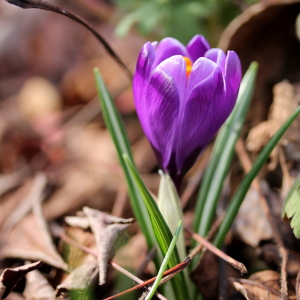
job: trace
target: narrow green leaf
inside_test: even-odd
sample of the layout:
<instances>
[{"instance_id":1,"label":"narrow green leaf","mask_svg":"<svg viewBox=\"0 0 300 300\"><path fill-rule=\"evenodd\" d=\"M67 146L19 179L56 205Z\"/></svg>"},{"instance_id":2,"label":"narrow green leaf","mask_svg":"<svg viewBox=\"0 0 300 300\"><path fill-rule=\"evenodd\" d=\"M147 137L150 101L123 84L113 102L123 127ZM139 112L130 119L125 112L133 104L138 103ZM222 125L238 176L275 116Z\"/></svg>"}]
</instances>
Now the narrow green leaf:
<instances>
[{"instance_id":1,"label":"narrow green leaf","mask_svg":"<svg viewBox=\"0 0 300 300\"><path fill-rule=\"evenodd\" d=\"M300 113L300 105L297 109L281 127L271 139L261 152L254 163L251 170L246 174L244 178L233 197L227 209L226 214L216 237L214 241L214 245L220 248L221 247L225 237L233 222L240 206L252 182L259 172L267 160L272 151L282 137L285 132Z\"/></svg>"},{"instance_id":2,"label":"narrow green leaf","mask_svg":"<svg viewBox=\"0 0 300 300\"><path fill-rule=\"evenodd\" d=\"M132 177L128 174L122 154L125 153L132 159L132 156L130 148L130 144L122 122L121 118L109 93L97 68L95 68L94 71L99 99L105 124L111 135L116 148L120 163L124 171L129 191L129 196L132 208L135 216L146 238L149 249L156 245L154 235L148 213L143 201L142 201L140 193L136 186L132 181Z\"/></svg>"},{"instance_id":3,"label":"narrow green leaf","mask_svg":"<svg viewBox=\"0 0 300 300\"><path fill-rule=\"evenodd\" d=\"M160 176L161 176L157 202L158 207L163 217L171 231L175 231L178 225L178 222L183 219L183 214L179 196L174 184L172 180L169 175L164 173L160 170ZM185 244L183 232L181 232L180 236L177 243L177 247L179 254L180 259L183 261L187 255L185 247Z\"/></svg>"},{"instance_id":4,"label":"narrow green leaf","mask_svg":"<svg viewBox=\"0 0 300 300\"><path fill-rule=\"evenodd\" d=\"M282 213L282 218L285 220L292 219L290 224L293 229L294 234L299 240L300 236L300 176L295 182L290 191L285 201L285 202Z\"/></svg>"},{"instance_id":5,"label":"narrow green leaf","mask_svg":"<svg viewBox=\"0 0 300 300\"><path fill-rule=\"evenodd\" d=\"M180 220L172 240L165 257L162 263L158 273L155 281L145 300L151 300L157 289L163 276L163 274L167 268L169 261L176 245L182 226L182 221Z\"/></svg>"},{"instance_id":6,"label":"narrow green leaf","mask_svg":"<svg viewBox=\"0 0 300 300\"><path fill-rule=\"evenodd\" d=\"M172 235L170 230L159 210L159 208L144 184L139 174L127 155L125 153L123 156L128 172L132 177L132 181L136 184L142 196L142 198L147 208L157 242L162 253L165 257L166 254L172 239ZM185 300L189 299L189 291L186 277L185 277L183 272L180 272L178 276L176 276L171 280L173 289L178 300ZM175 248L170 258L169 263L169 268L173 267L181 262L179 256L177 248Z\"/></svg>"},{"instance_id":7,"label":"narrow green leaf","mask_svg":"<svg viewBox=\"0 0 300 300\"><path fill-rule=\"evenodd\" d=\"M205 172L198 197L194 222L194 230L203 237L208 233L215 215L217 203L222 189L224 180L227 174L233 157L235 144L238 138L246 116L252 97L258 67L257 63L253 62L244 76L241 85L236 105L232 113L226 122L222 127L217 137L212 153L209 164Z\"/></svg>"}]
</instances>

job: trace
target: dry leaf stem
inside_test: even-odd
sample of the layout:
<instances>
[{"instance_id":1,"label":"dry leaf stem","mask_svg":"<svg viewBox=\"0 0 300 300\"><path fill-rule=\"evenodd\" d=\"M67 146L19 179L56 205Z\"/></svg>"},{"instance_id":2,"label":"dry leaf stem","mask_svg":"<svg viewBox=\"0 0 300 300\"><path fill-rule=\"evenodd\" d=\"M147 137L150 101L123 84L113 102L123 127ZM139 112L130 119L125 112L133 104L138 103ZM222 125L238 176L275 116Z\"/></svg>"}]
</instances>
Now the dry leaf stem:
<instances>
[{"instance_id":1,"label":"dry leaf stem","mask_svg":"<svg viewBox=\"0 0 300 300\"><path fill-rule=\"evenodd\" d=\"M285 248L280 234L277 228L271 212L267 201L263 194L258 180L255 178L252 184L255 189L259 194L259 200L262 208L268 220L273 232L274 239L278 247L280 255L282 259L281 268L281 299L286 300L288 299L287 278L286 268L287 264L287 253ZM240 137L236 144L235 149L240 161L245 173L247 173L251 170L252 166L251 160L248 155L243 141Z\"/></svg>"},{"instance_id":2,"label":"dry leaf stem","mask_svg":"<svg viewBox=\"0 0 300 300\"><path fill-rule=\"evenodd\" d=\"M185 227L185 229L192 237L194 239L204 247L225 261L230 264L235 268L239 270L241 274L247 274L247 270L243 263L237 261L216 247L212 244L206 239L202 237L191 229L187 227ZM193 251L190 255L191 259L192 258L200 252Z\"/></svg>"}]
</instances>

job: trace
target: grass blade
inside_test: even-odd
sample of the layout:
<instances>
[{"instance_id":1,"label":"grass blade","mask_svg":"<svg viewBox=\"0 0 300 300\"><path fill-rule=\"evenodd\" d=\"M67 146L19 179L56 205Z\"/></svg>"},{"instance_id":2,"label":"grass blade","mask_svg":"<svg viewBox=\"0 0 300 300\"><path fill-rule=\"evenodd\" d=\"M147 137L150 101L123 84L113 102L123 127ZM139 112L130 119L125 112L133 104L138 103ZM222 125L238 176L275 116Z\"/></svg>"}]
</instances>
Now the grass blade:
<instances>
[{"instance_id":1,"label":"grass blade","mask_svg":"<svg viewBox=\"0 0 300 300\"><path fill-rule=\"evenodd\" d=\"M123 157L123 153L126 153L132 160L132 156L130 148L130 144L120 116L110 95L97 68L95 68L94 71L99 99L105 124L111 135L116 148L120 163L124 171L128 187L131 206L135 216L147 241L149 248L152 248L156 243L149 216L147 210L143 201L142 201L140 193L133 181L132 178L128 173Z\"/></svg>"},{"instance_id":2,"label":"grass blade","mask_svg":"<svg viewBox=\"0 0 300 300\"><path fill-rule=\"evenodd\" d=\"M162 215L161 214L157 205L141 179L139 174L127 155L125 153L123 156L128 172L132 177L132 181L134 181L140 192L143 200L148 210L154 233L158 244L161 251L164 256L166 255L170 244L171 244L172 236L171 232ZM178 276L177 274L171 281L177 300L185 300L189 299L189 292L187 280L183 272L180 272ZM169 263L169 267L171 268L180 263L180 260L177 248L175 248L170 258Z\"/></svg>"},{"instance_id":3,"label":"grass blade","mask_svg":"<svg viewBox=\"0 0 300 300\"><path fill-rule=\"evenodd\" d=\"M220 248L223 243L224 239L232 224L234 220L240 206L252 182L259 172L267 160L272 151L282 137L285 132L300 113L300 105L297 109L281 127L271 139L268 143L263 149L255 161L253 165L251 170L245 176L239 187L233 197L227 209L227 211L214 242L214 245Z\"/></svg>"},{"instance_id":4,"label":"grass blade","mask_svg":"<svg viewBox=\"0 0 300 300\"><path fill-rule=\"evenodd\" d=\"M163 274L167 268L169 261L176 245L182 226L182 221L180 221L174 235L172 240L165 257L162 263L158 273L155 281L145 300L151 300L157 289L163 276Z\"/></svg>"},{"instance_id":5,"label":"grass blade","mask_svg":"<svg viewBox=\"0 0 300 300\"><path fill-rule=\"evenodd\" d=\"M233 157L235 144L238 138L246 116L252 97L256 77L258 66L255 62L251 64L242 81L238 98L237 103L230 117L222 127L219 133L215 143L208 167L207 168L200 188L200 192L198 196L194 224L194 229L199 235L204 236L207 234L211 226L215 213L217 204L223 185L224 180L227 174Z\"/></svg>"}]
</instances>

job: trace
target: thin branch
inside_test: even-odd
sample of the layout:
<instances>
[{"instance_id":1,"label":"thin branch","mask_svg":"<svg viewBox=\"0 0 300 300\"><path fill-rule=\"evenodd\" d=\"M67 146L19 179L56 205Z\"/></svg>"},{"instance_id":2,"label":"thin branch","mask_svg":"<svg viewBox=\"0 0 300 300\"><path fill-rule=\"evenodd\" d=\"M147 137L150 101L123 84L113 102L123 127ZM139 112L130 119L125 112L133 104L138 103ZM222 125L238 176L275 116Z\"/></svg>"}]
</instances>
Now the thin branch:
<instances>
[{"instance_id":1,"label":"thin branch","mask_svg":"<svg viewBox=\"0 0 300 300\"><path fill-rule=\"evenodd\" d=\"M210 251L225 261L230 264L235 268L239 270L241 274L246 274L247 272L247 270L243 263L237 261L216 247L204 238L199 235L196 233L191 229L187 227L185 227L185 229L192 237L194 239L199 243L203 245L206 249Z\"/></svg>"},{"instance_id":2,"label":"thin branch","mask_svg":"<svg viewBox=\"0 0 300 300\"><path fill-rule=\"evenodd\" d=\"M104 47L109 54L125 71L130 79L132 79L132 75L131 73L125 64L115 52L101 35L85 20L81 17L61 7L43 0L5 0L9 3L25 9L34 8L53 12L67 17L82 25L90 31L98 40Z\"/></svg>"}]
</instances>

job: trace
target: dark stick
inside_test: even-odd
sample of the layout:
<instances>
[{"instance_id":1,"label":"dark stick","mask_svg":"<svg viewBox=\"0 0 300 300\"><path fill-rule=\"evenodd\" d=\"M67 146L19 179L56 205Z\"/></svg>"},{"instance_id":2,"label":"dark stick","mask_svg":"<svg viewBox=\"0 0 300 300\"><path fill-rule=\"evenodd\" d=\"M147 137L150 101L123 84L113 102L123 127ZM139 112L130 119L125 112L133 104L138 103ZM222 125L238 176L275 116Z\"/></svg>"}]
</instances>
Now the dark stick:
<instances>
[{"instance_id":1,"label":"dark stick","mask_svg":"<svg viewBox=\"0 0 300 300\"><path fill-rule=\"evenodd\" d=\"M9 3L15 5L24 9L34 8L53 12L67 17L82 25L90 31L100 42L106 50L119 65L124 69L131 80L132 78L132 74L124 63L114 51L106 41L88 22L79 16L66 10L66 9L60 7L56 5L43 0L5 0Z\"/></svg>"}]
</instances>

